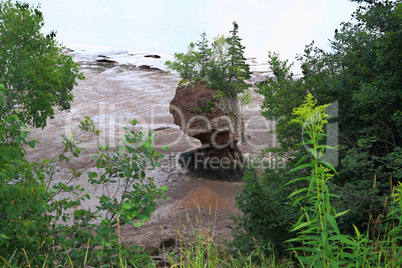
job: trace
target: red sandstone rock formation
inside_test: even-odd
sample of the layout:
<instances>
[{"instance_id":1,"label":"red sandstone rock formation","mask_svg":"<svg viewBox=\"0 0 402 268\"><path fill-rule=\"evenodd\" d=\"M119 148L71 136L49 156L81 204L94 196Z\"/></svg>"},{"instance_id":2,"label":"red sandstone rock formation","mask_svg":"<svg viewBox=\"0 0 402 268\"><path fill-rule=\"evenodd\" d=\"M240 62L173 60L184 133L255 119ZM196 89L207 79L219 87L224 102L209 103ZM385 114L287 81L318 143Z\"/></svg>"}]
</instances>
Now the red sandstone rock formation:
<instances>
[{"instance_id":1,"label":"red sandstone rock formation","mask_svg":"<svg viewBox=\"0 0 402 268\"><path fill-rule=\"evenodd\" d=\"M195 84L197 85L179 86L176 90L175 98L170 102L170 112L174 118L174 123L187 135L195 138L201 141L202 146L194 152L192 157L199 157L195 161L201 160L207 168L213 168L210 163L214 163L214 167L223 168L233 168L237 169L241 165L242 155L237 145L241 140L244 129L244 124L242 120L239 108L238 99L227 97L222 97L218 98L218 91L207 87L200 83Z\"/></svg>"}]
</instances>

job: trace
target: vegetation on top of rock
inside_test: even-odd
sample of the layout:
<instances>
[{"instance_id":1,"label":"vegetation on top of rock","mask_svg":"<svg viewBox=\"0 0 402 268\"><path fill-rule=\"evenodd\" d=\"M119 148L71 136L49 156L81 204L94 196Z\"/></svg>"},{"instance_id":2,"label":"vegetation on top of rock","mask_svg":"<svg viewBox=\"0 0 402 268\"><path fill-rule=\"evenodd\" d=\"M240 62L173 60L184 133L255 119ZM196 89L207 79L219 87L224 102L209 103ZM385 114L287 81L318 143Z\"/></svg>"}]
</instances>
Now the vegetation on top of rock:
<instances>
[{"instance_id":1,"label":"vegetation on top of rock","mask_svg":"<svg viewBox=\"0 0 402 268\"><path fill-rule=\"evenodd\" d=\"M206 84L210 87L220 91L227 96L234 97L241 93L245 92L251 85L245 81L251 77L251 72L244 56L244 51L245 47L241 44L241 39L238 35L238 24L233 21L233 28L230 32L230 37L219 36L215 38L210 47L205 32L201 34L201 39L196 43L190 43L187 53L174 53L175 61L171 62L167 60L166 65L169 70L173 70L178 72L185 83L194 83L198 81Z\"/></svg>"}]
</instances>

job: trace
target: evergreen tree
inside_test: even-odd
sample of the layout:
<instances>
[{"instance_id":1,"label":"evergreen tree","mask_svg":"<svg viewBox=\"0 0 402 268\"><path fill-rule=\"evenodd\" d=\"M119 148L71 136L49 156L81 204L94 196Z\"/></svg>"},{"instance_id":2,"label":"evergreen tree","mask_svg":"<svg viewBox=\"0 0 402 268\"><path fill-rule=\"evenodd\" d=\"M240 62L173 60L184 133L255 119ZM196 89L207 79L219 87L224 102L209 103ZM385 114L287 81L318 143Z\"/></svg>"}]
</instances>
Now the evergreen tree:
<instances>
[{"instance_id":1,"label":"evergreen tree","mask_svg":"<svg viewBox=\"0 0 402 268\"><path fill-rule=\"evenodd\" d=\"M233 28L230 32L231 36L227 38L228 48L228 63L226 77L227 77L228 85L227 89L225 91L231 96L235 96L238 94L243 92L251 86L245 81L251 77L251 73L249 69L249 65L246 63L246 59L244 56L244 51L245 47L241 43L241 39L238 35L238 24L235 22L233 22Z\"/></svg>"},{"instance_id":2,"label":"evergreen tree","mask_svg":"<svg viewBox=\"0 0 402 268\"><path fill-rule=\"evenodd\" d=\"M195 52L196 57L198 58L198 62L200 66L199 76L202 77L206 77L208 74L208 66L211 59L211 55L212 53L210 48L209 47L208 41L206 38L206 34L204 31L201 35L201 40L196 43L199 52Z\"/></svg>"}]
</instances>

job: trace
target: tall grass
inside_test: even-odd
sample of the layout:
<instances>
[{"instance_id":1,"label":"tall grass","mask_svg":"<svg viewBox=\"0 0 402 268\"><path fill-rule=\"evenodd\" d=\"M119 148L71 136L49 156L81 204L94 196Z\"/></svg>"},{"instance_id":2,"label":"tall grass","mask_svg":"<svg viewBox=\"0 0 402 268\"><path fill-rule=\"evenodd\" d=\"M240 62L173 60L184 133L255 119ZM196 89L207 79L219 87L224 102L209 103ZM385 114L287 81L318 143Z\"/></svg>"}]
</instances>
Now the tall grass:
<instances>
[{"instance_id":1,"label":"tall grass","mask_svg":"<svg viewBox=\"0 0 402 268\"><path fill-rule=\"evenodd\" d=\"M200 207L198 205L198 214L194 223L186 213L186 220L182 228L178 230L179 239L174 251L169 254L169 262L172 267L188 268L209 267L218 267L222 268L227 267L244 267L248 268L261 267L294 267L294 264L288 259L284 259L280 260L276 259L274 255L266 256L261 248L257 247L255 251L247 255L238 254L234 255L218 246L217 242L217 238L215 234L215 225L204 226ZM211 207L209 207L209 217L211 220ZM214 221L216 221L217 208L215 208L215 214Z\"/></svg>"}]
</instances>

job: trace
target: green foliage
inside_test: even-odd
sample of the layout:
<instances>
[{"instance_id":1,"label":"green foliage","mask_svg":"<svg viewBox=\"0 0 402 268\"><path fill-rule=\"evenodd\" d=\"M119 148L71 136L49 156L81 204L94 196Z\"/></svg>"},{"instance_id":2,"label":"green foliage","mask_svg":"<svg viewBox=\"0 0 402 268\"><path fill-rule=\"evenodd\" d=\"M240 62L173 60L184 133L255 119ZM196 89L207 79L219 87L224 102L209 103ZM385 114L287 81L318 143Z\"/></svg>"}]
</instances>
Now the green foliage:
<instances>
[{"instance_id":1,"label":"green foliage","mask_svg":"<svg viewBox=\"0 0 402 268\"><path fill-rule=\"evenodd\" d=\"M206 38L206 34L205 32L201 34L201 40L196 43L197 46L199 51L194 53L195 55L198 59L198 63L200 64L201 68L199 72L199 77L206 77L208 72L207 68L208 64L212 57L211 49L209 48L208 41Z\"/></svg>"},{"instance_id":2,"label":"green foliage","mask_svg":"<svg viewBox=\"0 0 402 268\"><path fill-rule=\"evenodd\" d=\"M278 54L269 52L268 54L269 62L268 60L269 66L273 71L273 77L267 77L265 81L256 84L257 87L256 92L262 95L264 98L263 104L261 105L262 111L262 115L267 119L275 121L275 133L277 134L277 138L284 151L288 152L296 149L296 144L301 141L300 133L295 126L295 124L289 124L294 117L292 113L293 108L300 105L307 91L301 80L296 78L290 71L293 64L289 64L288 61L281 61Z\"/></svg>"},{"instance_id":3,"label":"green foliage","mask_svg":"<svg viewBox=\"0 0 402 268\"><path fill-rule=\"evenodd\" d=\"M290 122L296 117L292 114L293 108L301 104L307 90L303 87L303 83L290 72L292 65L285 61L281 61L278 54L268 53L269 63L275 77L269 77L264 81L256 84L256 92L264 96L264 100L261 106L263 116L270 120L275 120L275 132L281 148L268 148L262 152L259 161L267 156L272 161L281 161L283 165L271 165L265 168L262 174L257 169L247 171L243 180L244 184L242 190L236 197L236 204L244 214L237 222L239 230L233 233L235 239L231 245L248 253L253 250L256 244L267 245L267 250L283 256L289 245L283 242L295 236L289 232L292 227L291 223L296 222L300 215L299 210L294 207L290 208L288 197L291 193L292 189L284 185L299 175L303 175L302 171L290 173L293 163L301 154L301 150L297 145L301 140L300 132L295 123ZM246 101L249 96L245 94ZM241 230L245 230L242 235Z\"/></svg>"},{"instance_id":4,"label":"green foliage","mask_svg":"<svg viewBox=\"0 0 402 268\"><path fill-rule=\"evenodd\" d=\"M283 242L294 237L294 234L290 233L291 223L296 221L300 215L298 208L290 207L290 202L287 197L291 193L291 189L283 186L296 175L287 173L289 169L286 165L273 168L267 168L263 174L259 174L256 169L250 169L246 171L243 181L242 191L236 195L236 204L243 214L240 218L236 219L237 226L232 233L235 239L230 243L236 252L238 249L243 254L250 254L259 246L263 248L266 254L274 254L282 257L289 245Z\"/></svg>"},{"instance_id":5,"label":"green foliage","mask_svg":"<svg viewBox=\"0 0 402 268\"><path fill-rule=\"evenodd\" d=\"M387 234L388 241L394 245L400 246L396 248L395 256L400 256L399 261L394 259L392 261L395 266L399 266L402 265L402 246L401 248L402 242L402 183L398 181L398 186L394 187L392 196L393 200L391 206L387 215L387 218L390 223L392 228ZM398 263L394 263L395 261Z\"/></svg>"},{"instance_id":6,"label":"green foliage","mask_svg":"<svg viewBox=\"0 0 402 268\"><path fill-rule=\"evenodd\" d=\"M295 207L291 207L288 197L293 190L285 185L291 180L306 175L301 171L290 173L294 161L301 155L301 150L297 145L301 140L300 132L295 123L289 123L296 116L292 115L293 108L301 104L306 91L302 86L301 81L297 79L290 72L292 65L286 61L282 62L276 53L268 53L269 64L275 76L257 84L256 92L264 96L262 107L262 115L268 119L276 121L275 132L281 148L267 148L256 161L259 162L267 158L271 161L282 161L282 165L270 165L261 172L256 169L247 170L243 179L244 184L240 193L236 197L236 204L244 215L237 220L237 228L233 233L235 240L230 244L244 252L252 252L258 244L266 246L266 250L282 256L289 245L283 242L289 239L293 238L295 234L290 232L292 225L300 216L300 211Z\"/></svg>"},{"instance_id":7,"label":"green foliage","mask_svg":"<svg viewBox=\"0 0 402 268\"><path fill-rule=\"evenodd\" d=\"M157 197L162 195L167 189L167 187L160 188L155 185L152 178L146 177L145 171L154 169L160 165L160 161L162 154L151 147L153 136L152 132L147 134L140 132L138 133L128 128L124 129L129 132L125 136L123 141L124 145L119 146L119 150L108 153L108 146L103 147L99 145L98 155L93 158L96 160L96 167L104 171L100 174L93 172L89 174L89 182L107 187L109 183L117 183L117 185L125 185L120 189L116 190L124 193L117 200L117 195L112 197L108 196L103 196L99 197L102 210L108 211L107 216L110 215L106 220L108 225L115 226L117 223L122 224L131 224L136 220L140 221L135 226L140 228L142 222L148 221L157 204L154 200ZM134 119L131 126L135 126L136 122Z\"/></svg>"},{"instance_id":8,"label":"green foliage","mask_svg":"<svg viewBox=\"0 0 402 268\"><path fill-rule=\"evenodd\" d=\"M49 243L53 239L49 236L49 228L51 220L51 216L47 215L49 208L47 201L52 196L48 193L44 183L44 175L36 166L23 159L25 152L24 146L28 145L34 147L36 141L29 141L28 137L29 131L24 127L24 123L15 115L10 115L0 114L0 256L4 257L10 256L22 248L29 250L31 256L41 249L43 243ZM0 98L0 107L5 105L3 98ZM15 258L21 260L22 258L20 254L15 254ZM4 96L2 91L0 91L0 97Z\"/></svg>"},{"instance_id":9,"label":"green foliage","mask_svg":"<svg viewBox=\"0 0 402 268\"><path fill-rule=\"evenodd\" d=\"M217 90L217 93L212 96L214 100L220 104L222 99L224 96L223 92L221 90Z\"/></svg>"},{"instance_id":10,"label":"green foliage","mask_svg":"<svg viewBox=\"0 0 402 268\"><path fill-rule=\"evenodd\" d=\"M264 117L276 121L276 133L281 146L279 150L291 160L297 158L301 151L296 145L301 142L301 135L294 123L288 124L293 120L292 109L300 105L305 95L310 92L316 97L318 104L337 103L337 118L328 119L338 124L339 144L337 148L339 155L339 164L336 168L339 174L329 186L340 198L334 201L334 207L340 210L350 209L350 213L340 218L340 229L351 234L355 233L350 222L359 227L367 225L371 215L374 217L384 213L382 203L385 197L390 195L389 179L392 175L394 186L402 177L401 160L401 115L402 107L400 81L402 76L400 67L401 57L401 1L375 1L363 7L359 7L353 15L355 21L341 24L341 30L336 30L332 43L333 52L326 52L311 44L307 46L303 55L298 58L302 68L302 76L297 78L290 71L291 65L278 59L278 55L270 53L268 59L275 76L257 85L259 93L265 97L262 107ZM370 191L375 174L378 187Z\"/></svg>"},{"instance_id":11,"label":"green foliage","mask_svg":"<svg viewBox=\"0 0 402 268\"><path fill-rule=\"evenodd\" d=\"M165 63L168 69L177 71L180 75L183 80L187 80L190 81L197 77L199 77L197 72L196 69L197 64L195 55L194 50L195 45L194 43L190 43L189 47L188 45L188 50L186 54L182 53L174 53L175 61L173 62L168 61Z\"/></svg>"},{"instance_id":12,"label":"green foliage","mask_svg":"<svg viewBox=\"0 0 402 268\"><path fill-rule=\"evenodd\" d=\"M286 158L288 166L265 170L265 175L259 175L260 179L266 176L267 182L281 175L284 184L292 179L292 185L282 185L283 194L287 194L291 186L302 194L295 204L303 208L299 213L291 211L292 216L304 215L298 223L302 232L294 247L299 247L302 262L321 261L320 266L334 261L346 263L355 267L363 266L367 263L383 267L397 263L400 259L398 252L399 240L386 235L391 230L397 230L396 218L391 225L384 217L391 208L383 204L390 196L392 187L400 181L402 175L401 154L401 92L400 88L401 36L401 1L365 1L370 3L360 8L352 15L356 21L342 24L342 28L335 33L332 52L325 52L312 44L306 47L304 54L298 58L302 67L302 76L296 77L291 72L291 65L286 62L280 61L277 54L269 53L269 62L275 76L257 84L257 92L265 96L261 112L267 119L275 120L277 137L281 148L271 148L264 150ZM336 168L339 176L328 179L329 167L322 162L318 167L314 182L311 174L300 168L291 175L289 166L295 166L296 159L302 159L301 165L311 166L307 159L316 156L318 161L321 153L310 144L304 144L313 155L303 159L304 152L303 147L298 146L302 141L306 142L306 134L302 134L297 126L297 115L292 113L294 107L299 107L307 93L313 93L319 104L338 103L337 117L327 120L339 124L339 143L337 147L340 163ZM260 183L253 187L246 175L244 188L237 203L245 213L240 222L239 229L245 229L246 236L253 235L249 226L254 226L259 216L245 218L253 208L243 208L250 200L263 200L258 208L261 212L265 210L274 217L265 216L260 218L272 220L279 216L271 212L272 201L267 201L258 188L264 187ZM325 129L322 125L321 139L317 144L318 148L326 143ZM270 237L261 245L270 246L275 245L275 238ZM251 240L242 238L241 243L249 245ZM278 200L284 200L283 196L273 196ZM350 211L342 215L336 211ZM283 207L279 206L279 210L288 211ZM356 237L339 235L345 233ZM268 220L267 229L272 228ZM328 211L328 199L331 205ZM320 186L312 189L311 185ZM311 257L303 259L303 255ZM276 232L272 229L271 235Z\"/></svg>"},{"instance_id":13,"label":"green foliage","mask_svg":"<svg viewBox=\"0 0 402 268\"><path fill-rule=\"evenodd\" d=\"M94 211L82 208L82 204L92 198L80 185L72 185L83 173L71 168L71 179L61 182L57 176L57 167L62 163L67 164L74 159L78 159L84 149L79 147L79 136L63 137L64 150L56 160L45 159L40 163L30 163L23 159L25 152L21 145L35 145L27 141L28 132L21 129L22 123L16 115L9 115L0 128L2 134L0 160L0 201L1 205L0 216L0 257L20 265L41 265L46 262L63 263L66 259L70 262L101 266L105 264L120 265L122 260L138 261L143 264L148 258L137 249L123 244L115 230L124 224L133 224L136 228L149 219L157 204L156 198L162 197L167 188L157 186L151 178L146 176L146 171L157 167L162 155L151 147L152 133L146 134L128 129L122 144L117 151L110 152L108 146L100 146L95 158L98 171L88 173L88 182L102 186L107 194L97 197L99 204ZM92 120L87 117L80 125L83 133L90 131L99 136ZM89 253L92 259L86 258ZM62 256L67 253L68 258ZM132 126L136 125L134 120Z\"/></svg>"},{"instance_id":14,"label":"green foliage","mask_svg":"<svg viewBox=\"0 0 402 268\"><path fill-rule=\"evenodd\" d=\"M14 4L9 0L0 2L0 83L5 85L4 98L5 105L0 108L0 114L16 114L24 123L39 127L45 127L47 118L53 118L54 114L53 106L58 106L63 110L68 110L73 97L71 92L77 78L83 78L78 69L78 64L73 62L72 57L60 52L61 48L55 40L55 32L45 35L41 31L44 24L42 12L37 8L33 8L26 4L18 3Z\"/></svg>"},{"instance_id":15,"label":"green foliage","mask_svg":"<svg viewBox=\"0 0 402 268\"><path fill-rule=\"evenodd\" d=\"M380 155L386 154L401 143L402 128L400 127L401 117L401 80L402 75L400 65L402 55L401 36L402 7L400 1L389 2L385 1L381 1L360 8L352 15L356 22L343 23L341 29L335 32L334 40L331 42L334 52L328 53L315 48L311 45L306 47L305 53L300 59L303 65L304 81L313 89L314 95L322 102L329 103L339 101L339 122L343 143L350 142L357 146L357 141L368 134L377 141L372 144L371 153L375 152ZM378 129L385 130L383 134Z\"/></svg>"},{"instance_id":16,"label":"green foliage","mask_svg":"<svg viewBox=\"0 0 402 268\"><path fill-rule=\"evenodd\" d=\"M212 88L219 90L227 96L235 97L238 94L247 91L250 85L245 81L251 77L251 72L244 56L243 57L245 47L241 45L241 40L238 35L238 26L234 21L231 36L227 38L221 37L216 38L210 48L206 37L206 33L201 34L201 40L196 43L190 43L187 53L175 53L175 62L166 61L166 66L171 70L177 71L183 80L193 83L199 80Z\"/></svg>"},{"instance_id":17,"label":"green foliage","mask_svg":"<svg viewBox=\"0 0 402 268\"><path fill-rule=\"evenodd\" d=\"M205 111L206 109L206 112L208 112L212 111L215 105L213 101L209 100L207 100Z\"/></svg>"},{"instance_id":18,"label":"green foliage","mask_svg":"<svg viewBox=\"0 0 402 268\"><path fill-rule=\"evenodd\" d=\"M79 263L96 266L120 264L129 258L130 262L143 261L149 257L137 253L137 249L123 244L115 231L121 224L132 224L136 227L140 227L141 223L149 219L157 204L155 200L163 195L167 188L155 185L153 178L147 177L145 172L150 168L155 168L162 155L151 147L152 134L137 133L131 130L125 135L124 144L116 151L110 152L108 146L100 146L95 159L99 171L88 173L89 182L103 186L107 194L97 197L99 204L94 211L80 207L92 197L77 182L83 172L71 168L70 179L61 181L57 172L59 164L67 166L74 159L78 159L84 148L79 148L79 136L66 137L62 135L64 148L56 160L45 159L40 163L31 163L24 159L26 146L34 148L36 141L29 140L26 125L30 124L36 127L46 127L46 119L54 116L53 105L67 111L73 98L72 90L77 78L83 78L71 57L63 53L55 38L54 31L47 35L40 33L44 24L42 14L38 8L32 8L27 4L2 1L0 5L0 175L0 256L5 265L11 264L20 266L43 265L47 263L63 266ZM87 118L80 125L82 131L99 135L92 120Z\"/></svg>"},{"instance_id":19,"label":"green foliage","mask_svg":"<svg viewBox=\"0 0 402 268\"><path fill-rule=\"evenodd\" d=\"M392 175L394 186L402 175L402 170L400 165L401 139L401 114L402 106L400 80L402 76L400 65L402 52L401 26L402 16L402 8L401 1L376 1L358 9L353 15L354 22L343 23L340 29L336 31L332 43L333 52L329 53L313 47L313 45L307 46L304 55L300 58L304 75L303 79L304 83L321 103L328 103L337 101L339 105L338 111L339 115L336 119L339 124L339 143L340 166L336 167L341 177L335 181L338 188L334 188L342 197L339 207L346 205L354 209L347 220L352 220L356 227L368 222L369 215L383 214L382 208L379 204L390 193L389 180ZM372 182L375 173L378 187L370 198L368 189ZM349 234L354 231L349 226ZM346 192L357 193L352 196ZM342 229L347 229L344 225Z\"/></svg>"},{"instance_id":20,"label":"green foliage","mask_svg":"<svg viewBox=\"0 0 402 268\"><path fill-rule=\"evenodd\" d=\"M320 143L325 138L324 125L327 123L325 111L325 106L316 106L317 101L314 101L312 95L308 94L304 103L298 108L293 109L296 117L292 121L302 126L303 136L303 144L308 151L307 155L300 159L293 171L296 171L300 169L309 168L311 172L310 176L295 179L289 182L289 184L298 183L301 181L307 181L308 186L303 188L294 190L290 197L294 200L292 206L301 206L302 215L294 225L292 231L298 231L299 235L295 238L288 240L287 242L298 243L302 244L293 248L293 250L302 251L306 256L296 255L301 262L311 267L336 267L343 264L340 255L342 246L339 242L345 241L347 237L341 236L336 219L347 212L337 213L335 209L331 206L330 198L335 196L330 194L329 189L327 185L334 175L330 171L336 173L334 167L328 163L319 160L329 147ZM308 163L304 163L308 158L312 158Z\"/></svg>"},{"instance_id":21,"label":"green foliage","mask_svg":"<svg viewBox=\"0 0 402 268\"><path fill-rule=\"evenodd\" d=\"M244 82L251 77L251 73L248 64L246 64L246 59L244 56L244 51L245 47L241 43L241 39L238 35L238 24L235 22L233 22L233 29L230 31L231 35L227 40L228 46L228 54L227 52L228 60L228 65L225 73L227 78L228 87L224 90L231 96L237 96L238 93L242 93L249 88L248 82Z\"/></svg>"},{"instance_id":22,"label":"green foliage","mask_svg":"<svg viewBox=\"0 0 402 268\"><path fill-rule=\"evenodd\" d=\"M293 171L309 168L311 175L293 180L288 183L299 185L300 181L306 181L306 187L300 189L296 188L289 197L293 199L293 206L300 206L302 214L298 221L293 226L292 231L298 231L298 236L287 241L295 245L292 249L301 263L310 267L338 267L342 266L361 267L369 267L373 266L380 267L400 265L402 260L398 246L401 235L401 221L400 215L401 207L401 183L397 188L394 201L391 207L391 211L387 216L387 221L392 221L392 226L386 240L370 241L369 236L369 227L364 234L353 224L355 237L342 234L339 229L337 219L349 211L337 212L330 201L339 197L331 193L328 185L336 172L335 168L327 162L320 160L325 151L332 148L325 145L321 145L321 141L325 138L324 127L326 123L325 105L321 106L316 106L317 101L313 101L311 93L306 98L305 103L298 108L294 109L294 113L297 117L294 121L302 126L304 139L302 144L307 150L308 154L300 159ZM381 250L375 249L374 243L381 245ZM389 259L382 260L381 255L386 255ZM304 162L310 158L310 162Z\"/></svg>"},{"instance_id":23,"label":"green foliage","mask_svg":"<svg viewBox=\"0 0 402 268\"><path fill-rule=\"evenodd\" d=\"M243 93L241 97L239 98L241 105L249 105L251 101L251 93L252 92L248 91L244 93Z\"/></svg>"}]
</instances>

